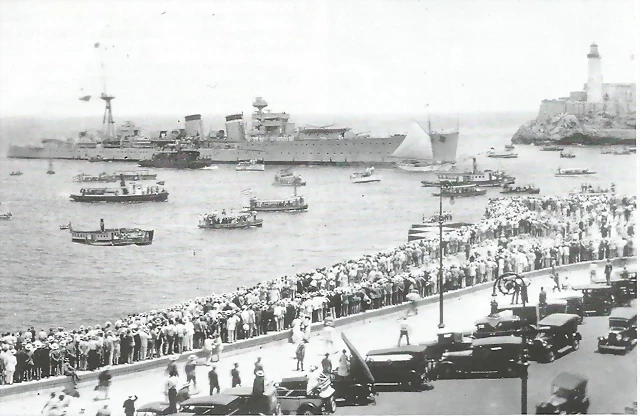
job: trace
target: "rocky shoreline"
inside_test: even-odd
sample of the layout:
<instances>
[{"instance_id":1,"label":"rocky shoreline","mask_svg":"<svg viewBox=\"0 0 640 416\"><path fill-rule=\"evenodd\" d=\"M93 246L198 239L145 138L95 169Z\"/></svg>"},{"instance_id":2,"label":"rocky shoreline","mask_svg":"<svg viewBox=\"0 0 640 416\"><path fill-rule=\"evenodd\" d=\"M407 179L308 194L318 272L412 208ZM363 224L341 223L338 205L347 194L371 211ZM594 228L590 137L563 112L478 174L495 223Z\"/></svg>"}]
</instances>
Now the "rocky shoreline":
<instances>
[{"instance_id":1,"label":"rocky shoreline","mask_svg":"<svg viewBox=\"0 0 640 416\"><path fill-rule=\"evenodd\" d=\"M626 145L635 146L636 138L635 120L624 120L605 114L600 114L592 116L578 116L570 114L562 114L544 119L535 119L521 126L510 140L515 144L532 144L546 142L551 142L564 145L577 144L598 146L609 145Z\"/></svg>"}]
</instances>

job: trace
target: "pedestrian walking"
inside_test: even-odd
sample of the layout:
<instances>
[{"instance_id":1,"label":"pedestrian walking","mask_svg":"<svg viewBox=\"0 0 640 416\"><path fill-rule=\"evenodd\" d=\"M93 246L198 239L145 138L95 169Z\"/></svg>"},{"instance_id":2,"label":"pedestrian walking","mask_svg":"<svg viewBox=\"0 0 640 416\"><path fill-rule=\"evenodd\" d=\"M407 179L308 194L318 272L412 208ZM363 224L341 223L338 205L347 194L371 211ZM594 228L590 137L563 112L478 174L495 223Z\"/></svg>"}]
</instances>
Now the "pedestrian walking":
<instances>
[{"instance_id":1,"label":"pedestrian walking","mask_svg":"<svg viewBox=\"0 0 640 416\"><path fill-rule=\"evenodd\" d=\"M180 356L176 354L170 358L170 360L165 371L165 374L170 376L172 372L175 372L177 376L178 374L177 361L179 357Z\"/></svg>"},{"instance_id":2,"label":"pedestrian walking","mask_svg":"<svg viewBox=\"0 0 640 416\"><path fill-rule=\"evenodd\" d=\"M112 375L111 375L108 367L98 375L98 384L95 389L99 393L104 393L104 400L109 400L109 392L111 384ZM96 396L94 400L98 400L100 399Z\"/></svg>"},{"instance_id":3,"label":"pedestrian walking","mask_svg":"<svg viewBox=\"0 0 640 416\"><path fill-rule=\"evenodd\" d=\"M296 350L296 371L304 371L304 362L306 350L306 342L303 338L298 344Z\"/></svg>"},{"instance_id":4,"label":"pedestrian walking","mask_svg":"<svg viewBox=\"0 0 640 416\"><path fill-rule=\"evenodd\" d=\"M50 408L58 401L56 392L52 392L50 395L50 397L45 404L41 412L42 414L46 409Z\"/></svg>"},{"instance_id":5,"label":"pedestrian walking","mask_svg":"<svg viewBox=\"0 0 640 416\"><path fill-rule=\"evenodd\" d=\"M607 259L607 261L605 265L605 269L604 269L607 285L610 285L611 283L611 275L613 268L613 266L611 262L611 259Z\"/></svg>"},{"instance_id":6,"label":"pedestrian walking","mask_svg":"<svg viewBox=\"0 0 640 416\"><path fill-rule=\"evenodd\" d=\"M234 367L231 371L232 383L232 387L241 386L241 380L239 370L239 365L238 363L234 363Z\"/></svg>"},{"instance_id":7,"label":"pedestrian walking","mask_svg":"<svg viewBox=\"0 0 640 416\"><path fill-rule=\"evenodd\" d=\"M137 395L132 395L134 396L129 396L124 402L122 407L124 408L125 416L134 416L135 410L135 402L138 398Z\"/></svg>"},{"instance_id":8,"label":"pedestrian walking","mask_svg":"<svg viewBox=\"0 0 640 416\"><path fill-rule=\"evenodd\" d=\"M398 341L398 346L400 346L403 337L407 337L406 338L407 345L410 345L409 334L410 327L407 321L407 317L403 317L401 320L400 327L400 335Z\"/></svg>"},{"instance_id":9,"label":"pedestrian walking","mask_svg":"<svg viewBox=\"0 0 640 416\"><path fill-rule=\"evenodd\" d=\"M262 364L261 357L258 357L255 363L254 364L254 375L259 371L264 371L263 362Z\"/></svg>"},{"instance_id":10,"label":"pedestrian walking","mask_svg":"<svg viewBox=\"0 0 640 416\"><path fill-rule=\"evenodd\" d=\"M220 360L220 356L223 349L223 344L221 336L218 332L214 338L214 345L213 354L215 354L217 358L217 362L221 361Z\"/></svg>"},{"instance_id":11,"label":"pedestrian walking","mask_svg":"<svg viewBox=\"0 0 640 416\"><path fill-rule=\"evenodd\" d=\"M177 387L179 380L177 370L172 370L169 375L165 383L165 391L169 404L168 413L177 413Z\"/></svg>"},{"instance_id":12,"label":"pedestrian walking","mask_svg":"<svg viewBox=\"0 0 640 416\"><path fill-rule=\"evenodd\" d=\"M197 388L196 373L196 362L197 358L196 355L190 355L187 362L185 366L185 371L187 379L187 383L189 386L192 381L193 381L194 388Z\"/></svg>"},{"instance_id":13,"label":"pedestrian walking","mask_svg":"<svg viewBox=\"0 0 640 416\"><path fill-rule=\"evenodd\" d=\"M218 394L220 393L221 389L220 390L219 379L215 364L213 365L211 369L208 373L209 385L209 389L210 395L213 395L214 388Z\"/></svg>"},{"instance_id":14,"label":"pedestrian walking","mask_svg":"<svg viewBox=\"0 0 640 416\"><path fill-rule=\"evenodd\" d=\"M203 349L204 349L207 355L206 362L213 362L214 348L214 342L213 335L209 335L204 341Z\"/></svg>"}]
</instances>

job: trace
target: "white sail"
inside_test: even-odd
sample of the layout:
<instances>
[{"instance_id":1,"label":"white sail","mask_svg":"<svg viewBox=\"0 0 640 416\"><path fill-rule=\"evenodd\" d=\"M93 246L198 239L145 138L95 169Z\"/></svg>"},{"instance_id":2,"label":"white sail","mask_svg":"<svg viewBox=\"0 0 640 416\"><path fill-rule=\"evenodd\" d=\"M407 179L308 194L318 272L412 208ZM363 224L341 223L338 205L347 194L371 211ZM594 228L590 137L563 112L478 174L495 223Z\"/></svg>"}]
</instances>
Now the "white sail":
<instances>
[{"instance_id":1,"label":"white sail","mask_svg":"<svg viewBox=\"0 0 640 416\"><path fill-rule=\"evenodd\" d=\"M393 154L393 156L399 158L425 160L432 159L432 154L427 135L417 123L412 123L408 133L404 141L396 150Z\"/></svg>"}]
</instances>

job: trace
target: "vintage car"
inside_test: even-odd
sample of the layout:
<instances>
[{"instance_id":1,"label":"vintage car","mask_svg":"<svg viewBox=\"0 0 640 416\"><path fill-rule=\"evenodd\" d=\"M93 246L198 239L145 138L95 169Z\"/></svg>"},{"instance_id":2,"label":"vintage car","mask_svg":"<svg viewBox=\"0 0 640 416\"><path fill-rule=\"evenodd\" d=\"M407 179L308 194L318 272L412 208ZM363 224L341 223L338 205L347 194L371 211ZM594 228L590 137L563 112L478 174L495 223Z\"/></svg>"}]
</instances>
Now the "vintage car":
<instances>
[{"instance_id":1,"label":"vintage car","mask_svg":"<svg viewBox=\"0 0 640 416\"><path fill-rule=\"evenodd\" d=\"M401 386L410 386L415 390L421 390L424 384L428 382L429 362L434 362L428 356L428 347L424 345L409 345L404 346L368 351L365 361L375 381L376 385L381 384L397 384Z\"/></svg>"},{"instance_id":2,"label":"vintage car","mask_svg":"<svg viewBox=\"0 0 640 416\"><path fill-rule=\"evenodd\" d=\"M577 329L580 320L580 316L573 314L557 313L548 316L538 322L538 333L534 339L530 342L530 350L531 358L539 362L553 362L559 354L565 353L569 350L575 350L579 349L579 344L582 338Z\"/></svg>"},{"instance_id":3,"label":"vintage car","mask_svg":"<svg viewBox=\"0 0 640 416\"><path fill-rule=\"evenodd\" d=\"M265 390L263 394L259 396L252 395L252 387L236 387L224 390L220 394L191 398L185 401L180 404L180 414L205 415L229 415L233 414L244 415L277 414L281 413L276 386L270 385L265 385Z\"/></svg>"},{"instance_id":4,"label":"vintage car","mask_svg":"<svg viewBox=\"0 0 640 416\"><path fill-rule=\"evenodd\" d=\"M576 290L582 292L583 300L583 309L585 316L592 315L608 315L613 307L614 302L613 291L612 287L605 284L592 284L573 286L573 290Z\"/></svg>"},{"instance_id":5,"label":"vintage car","mask_svg":"<svg viewBox=\"0 0 640 416\"><path fill-rule=\"evenodd\" d=\"M161 401L157 401L141 405L137 410L137 416L149 416L164 415L175 414L170 411L170 406L169 402ZM179 390L176 399L178 406L182 403L190 398L189 391L190 384L186 384Z\"/></svg>"},{"instance_id":6,"label":"vintage car","mask_svg":"<svg viewBox=\"0 0 640 416\"><path fill-rule=\"evenodd\" d=\"M476 339L499 336L521 335L523 330L528 333L534 333L535 329L535 326L524 321L518 315L507 315L498 314L486 316L480 319L475 322L476 329L472 336Z\"/></svg>"},{"instance_id":7,"label":"vintage car","mask_svg":"<svg viewBox=\"0 0 640 416\"><path fill-rule=\"evenodd\" d=\"M631 350L637 344L637 309L629 307L613 308L609 318L609 332L607 336L602 336L598 338L598 352L602 353L608 351L617 351L625 353Z\"/></svg>"},{"instance_id":8,"label":"vintage car","mask_svg":"<svg viewBox=\"0 0 640 416\"><path fill-rule=\"evenodd\" d=\"M612 279L610 283L612 289L614 300L615 305L620 306L628 306L632 300L637 298L637 279L625 278L627 279L620 278Z\"/></svg>"},{"instance_id":9,"label":"vintage car","mask_svg":"<svg viewBox=\"0 0 640 416\"><path fill-rule=\"evenodd\" d=\"M347 346L351 354L351 358L349 368L349 373L347 377L340 377L336 370L332 376L332 384L335 391L334 395L337 400L342 400L347 404L352 404L357 405L375 402L375 380L368 366L363 358L343 332L341 334L342 339Z\"/></svg>"},{"instance_id":10,"label":"vintage car","mask_svg":"<svg viewBox=\"0 0 640 416\"><path fill-rule=\"evenodd\" d=\"M545 312L548 315L554 313L565 313L574 314L580 316L580 323L582 323L585 315L583 303L583 297L582 293L574 291L564 291L566 292L561 292L556 295L557 299L548 301L549 305L556 303L560 306L547 308Z\"/></svg>"},{"instance_id":11,"label":"vintage car","mask_svg":"<svg viewBox=\"0 0 640 416\"><path fill-rule=\"evenodd\" d=\"M307 376L294 377L284 378L277 384L278 398L282 414L297 414L310 415L331 414L336 412L336 403L334 395L335 390L331 386L331 380L326 376L326 382L321 384L317 391L309 393L307 388L308 380Z\"/></svg>"},{"instance_id":12,"label":"vintage car","mask_svg":"<svg viewBox=\"0 0 640 416\"><path fill-rule=\"evenodd\" d=\"M587 414L590 405L590 401L587 397L587 387L588 381L584 376L572 373L562 372L552 381L552 395L546 402L540 403L536 406L536 414Z\"/></svg>"},{"instance_id":13,"label":"vintage car","mask_svg":"<svg viewBox=\"0 0 640 416\"><path fill-rule=\"evenodd\" d=\"M526 323L534 326L537 325L537 322L544 317L543 312L537 305L529 305L525 306L519 305L505 305L497 307L496 314L511 314L512 316L516 316Z\"/></svg>"},{"instance_id":14,"label":"vintage car","mask_svg":"<svg viewBox=\"0 0 640 416\"><path fill-rule=\"evenodd\" d=\"M438 333L438 339L434 341L429 341L418 344L425 347L427 361L433 363L439 360L446 351L457 351L469 349L473 340L472 335L473 331L451 331L442 329Z\"/></svg>"},{"instance_id":15,"label":"vintage car","mask_svg":"<svg viewBox=\"0 0 640 416\"><path fill-rule=\"evenodd\" d=\"M438 378L442 379L458 377L466 377L479 374L494 374L503 377L519 377L521 367L518 363L522 355L522 337L510 336L496 336L474 340L470 348L466 350L444 353L441 359L437 364L434 371Z\"/></svg>"}]
</instances>

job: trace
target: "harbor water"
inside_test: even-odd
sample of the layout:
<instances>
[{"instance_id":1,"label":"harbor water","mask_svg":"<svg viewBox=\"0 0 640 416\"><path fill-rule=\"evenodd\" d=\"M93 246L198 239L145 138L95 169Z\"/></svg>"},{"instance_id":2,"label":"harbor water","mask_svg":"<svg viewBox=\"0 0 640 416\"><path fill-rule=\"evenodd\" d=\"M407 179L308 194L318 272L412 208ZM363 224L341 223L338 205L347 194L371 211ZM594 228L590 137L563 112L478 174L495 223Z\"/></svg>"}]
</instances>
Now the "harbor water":
<instances>
[{"instance_id":1,"label":"harbor water","mask_svg":"<svg viewBox=\"0 0 640 416\"><path fill-rule=\"evenodd\" d=\"M82 325L103 323L131 313L166 307L200 296L224 292L281 276L307 271L397 246L406 242L409 226L438 211L438 198L431 195L434 189L421 187L420 180L436 178L432 174L404 172L398 169L375 169L383 179L379 183L351 184L349 175L365 167L294 167L308 185L298 189L298 194L305 197L310 207L308 212L293 214L263 214L264 226L258 229L240 230L202 230L197 227L200 216L211 211L247 206L249 197L241 192L250 188L258 198L283 198L291 195L294 189L271 186L279 166L267 166L266 172L236 172L233 165L221 165L214 169L191 171L154 169L170 194L167 203L119 204L86 204L70 202L68 194L78 191L82 185L71 180L80 172L95 174L137 168L133 163L91 163L84 161L52 161L56 175L47 175L48 161L7 159L0 159L0 213L12 211L13 219L0 222L0 330L7 331L34 325L37 329L60 325L68 329ZM499 124L493 119L484 123L480 117L474 125L462 125L458 152L459 168L471 169L470 157L476 155L480 169L503 169L517 177L516 185L534 184L541 188L541 195L565 195L585 182L604 188L614 182L620 194L636 194L636 155L600 155L600 148L574 147L575 159L560 159L559 152L543 152L536 146L516 146L517 159L491 159L484 155L492 146L501 151L523 119ZM58 227L71 221L75 229L96 230L102 217L107 228L136 227L156 230L153 246L97 247L71 243L70 233ZM446 202L446 210L453 212L454 221L473 222L479 219L489 198L501 196L498 188L490 188L485 196L456 200L453 206ZM560 168L581 167L597 171L596 175L560 178L553 175ZM22 170L23 176L8 176L14 170Z\"/></svg>"}]
</instances>

